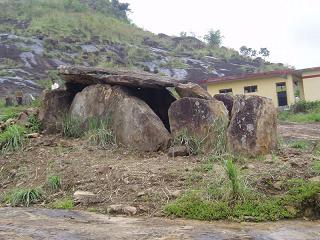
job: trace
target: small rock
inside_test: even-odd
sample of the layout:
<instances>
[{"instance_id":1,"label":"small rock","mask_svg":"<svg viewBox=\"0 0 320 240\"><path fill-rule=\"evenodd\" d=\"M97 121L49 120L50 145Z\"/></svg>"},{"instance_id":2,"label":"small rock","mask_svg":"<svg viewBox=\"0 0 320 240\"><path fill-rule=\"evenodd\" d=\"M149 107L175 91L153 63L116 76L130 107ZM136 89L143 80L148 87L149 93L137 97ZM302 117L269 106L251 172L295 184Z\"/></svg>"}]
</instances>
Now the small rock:
<instances>
[{"instance_id":1,"label":"small rock","mask_svg":"<svg viewBox=\"0 0 320 240\"><path fill-rule=\"evenodd\" d=\"M127 214L125 215L130 215L130 216L132 215L136 215L137 213L137 208L132 206L124 206L122 209L123 213Z\"/></svg>"},{"instance_id":2,"label":"small rock","mask_svg":"<svg viewBox=\"0 0 320 240\"><path fill-rule=\"evenodd\" d=\"M39 138L40 136L40 134L38 133L30 133L32 134L27 134L26 137L29 138Z\"/></svg>"},{"instance_id":3,"label":"small rock","mask_svg":"<svg viewBox=\"0 0 320 240\"><path fill-rule=\"evenodd\" d=\"M147 192L142 191L137 193L137 197L141 197L147 194L145 193Z\"/></svg>"},{"instance_id":4,"label":"small rock","mask_svg":"<svg viewBox=\"0 0 320 240\"><path fill-rule=\"evenodd\" d=\"M13 124L15 124L16 120L11 118L7 119L5 123L4 122L5 127L7 127Z\"/></svg>"},{"instance_id":5,"label":"small rock","mask_svg":"<svg viewBox=\"0 0 320 240\"><path fill-rule=\"evenodd\" d=\"M278 190L282 190L283 181L278 181L272 184L273 188L277 189Z\"/></svg>"},{"instance_id":6,"label":"small rock","mask_svg":"<svg viewBox=\"0 0 320 240\"><path fill-rule=\"evenodd\" d=\"M122 204L118 204L116 205L112 205L108 206L107 211L107 213L120 214L122 213L123 206Z\"/></svg>"},{"instance_id":7,"label":"small rock","mask_svg":"<svg viewBox=\"0 0 320 240\"><path fill-rule=\"evenodd\" d=\"M180 196L182 192L181 190L176 190L169 193L169 194L171 198L176 198Z\"/></svg>"},{"instance_id":8,"label":"small rock","mask_svg":"<svg viewBox=\"0 0 320 240\"><path fill-rule=\"evenodd\" d=\"M185 146L174 146L176 147L171 147L168 151L168 156L171 157L184 156L188 156L189 154L188 148Z\"/></svg>"},{"instance_id":9,"label":"small rock","mask_svg":"<svg viewBox=\"0 0 320 240\"><path fill-rule=\"evenodd\" d=\"M309 181L314 182L320 182L320 176L315 176L317 177L309 178Z\"/></svg>"},{"instance_id":10,"label":"small rock","mask_svg":"<svg viewBox=\"0 0 320 240\"><path fill-rule=\"evenodd\" d=\"M97 203L98 201L97 197L94 193L86 191L76 191L73 196L74 198L74 202L76 203L85 204L85 205L93 203Z\"/></svg>"}]
</instances>

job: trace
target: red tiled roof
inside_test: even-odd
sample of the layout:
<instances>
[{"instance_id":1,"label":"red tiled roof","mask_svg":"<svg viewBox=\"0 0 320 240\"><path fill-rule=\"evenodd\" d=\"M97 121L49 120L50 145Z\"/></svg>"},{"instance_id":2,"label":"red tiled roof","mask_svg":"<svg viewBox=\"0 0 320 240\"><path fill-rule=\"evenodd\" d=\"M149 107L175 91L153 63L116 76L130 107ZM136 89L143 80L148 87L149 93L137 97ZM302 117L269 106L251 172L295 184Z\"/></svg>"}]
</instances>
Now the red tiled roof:
<instances>
[{"instance_id":1,"label":"red tiled roof","mask_svg":"<svg viewBox=\"0 0 320 240\"><path fill-rule=\"evenodd\" d=\"M199 82L203 84L210 83L216 83L221 82L232 81L248 79L257 79L267 77L271 77L284 76L290 74L294 74L296 71L292 69L289 69L285 70L279 70L267 72L257 73L246 73L239 75L229 76L223 77L211 78L204 80L203 80Z\"/></svg>"}]
</instances>

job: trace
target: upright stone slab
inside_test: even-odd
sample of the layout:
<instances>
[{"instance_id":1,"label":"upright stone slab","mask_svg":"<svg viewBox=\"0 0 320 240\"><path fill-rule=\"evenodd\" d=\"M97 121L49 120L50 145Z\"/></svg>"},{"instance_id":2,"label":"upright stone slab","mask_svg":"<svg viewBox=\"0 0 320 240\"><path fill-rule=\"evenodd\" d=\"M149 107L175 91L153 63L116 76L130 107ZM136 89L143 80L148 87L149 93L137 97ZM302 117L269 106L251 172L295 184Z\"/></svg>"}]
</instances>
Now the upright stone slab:
<instances>
[{"instance_id":1,"label":"upright stone slab","mask_svg":"<svg viewBox=\"0 0 320 240\"><path fill-rule=\"evenodd\" d=\"M262 154L267 154L276 148L277 138L277 112L272 102L272 100L264 97L254 96L236 95L232 112L232 118L228 130L227 136L229 149L235 154L241 154L253 157Z\"/></svg>"},{"instance_id":2,"label":"upright stone slab","mask_svg":"<svg viewBox=\"0 0 320 240\"><path fill-rule=\"evenodd\" d=\"M229 117L231 120L232 114L232 110L234 101L234 97L228 94L216 94L215 96L214 94L214 99L218 100L219 101L223 102L223 103L228 111L229 113Z\"/></svg>"},{"instance_id":3,"label":"upright stone slab","mask_svg":"<svg viewBox=\"0 0 320 240\"><path fill-rule=\"evenodd\" d=\"M175 88L177 92L181 98L185 97L198 98L210 100L212 99L212 96L204 89L199 85L194 83L190 83L192 82L185 84L179 83Z\"/></svg>"},{"instance_id":4,"label":"upright stone slab","mask_svg":"<svg viewBox=\"0 0 320 240\"><path fill-rule=\"evenodd\" d=\"M48 133L55 133L61 130L62 123L64 116L68 113L73 97L73 95L68 92L64 90L56 90L52 91L44 91L42 98L43 99L39 114L39 119L42 123L44 130Z\"/></svg>"},{"instance_id":5,"label":"upright stone slab","mask_svg":"<svg viewBox=\"0 0 320 240\"><path fill-rule=\"evenodd\" d=\"M183 98L174 102L169 109L169 117L171 132L174 137L178 135L183 131L187 131L187 134L196 137L200 140L202 140L209 144L210 148L210 142L215 139L216 136L213 135L211 131L209 134L209 129L215 125L218 119L221 123L227 125L228 121L228 113L225 107L222 102L212 99L213 100L208 100L196 98Z\"/></svg>"}]
</instances>

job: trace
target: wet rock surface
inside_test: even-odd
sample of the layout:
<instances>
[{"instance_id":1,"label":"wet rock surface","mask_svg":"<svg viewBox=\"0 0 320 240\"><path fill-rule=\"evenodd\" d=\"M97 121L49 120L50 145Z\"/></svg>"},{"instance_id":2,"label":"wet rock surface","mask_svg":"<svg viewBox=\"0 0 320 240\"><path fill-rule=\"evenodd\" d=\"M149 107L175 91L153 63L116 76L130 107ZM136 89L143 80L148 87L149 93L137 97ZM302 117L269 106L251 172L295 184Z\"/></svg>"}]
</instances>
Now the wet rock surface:
<instances>
[{"instance_id":1,"label":"wet rock surface","mask_svg":"<svg viewBox=\"0 0 320 240\"><path fill-rule=\"evenodd\" d=\"M315 221L311 222L307 221L284 221L268 223L238 223L216 222L208 223L204 222L180 220L174 220L155 218L137 218L113 217L86 212L42 209L24 208L0 208L0 239L19 239L23 240L42 239L69 240L75 239L84 240L124 239L133 240L147 239L179 240L183 239L206 240L225 240L235 239L242 240L246 239L259 240L315 240L320 238L320 221Z\"/></svg>"}]
</instances>

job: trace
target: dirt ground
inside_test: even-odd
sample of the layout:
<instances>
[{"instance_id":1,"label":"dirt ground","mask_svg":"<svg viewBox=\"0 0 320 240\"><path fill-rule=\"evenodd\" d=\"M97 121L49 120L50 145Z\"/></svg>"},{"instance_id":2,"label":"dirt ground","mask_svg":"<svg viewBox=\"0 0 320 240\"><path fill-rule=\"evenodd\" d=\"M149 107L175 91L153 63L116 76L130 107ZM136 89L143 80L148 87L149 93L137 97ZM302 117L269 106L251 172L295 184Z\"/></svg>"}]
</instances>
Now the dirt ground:
<instances>
[{"instance_id":1,"label":"dirt ground","mask_svg":"<svg viewBox=\"0 0 320 240\"><path fill-rule=\"evenodd\" d=\"M77 205L75 209L90 209L94 211L105 212L109 205L118 204L123 204L136 207L139 215L150 216L163 216L162 207L167 203L175 198L185 190L203 180L216 176L222 167L217 162L211 170L199 173L195 171L206 160L206 156L169 158L165 153L140 153L119 147L112 149L101 149L91 146L84 140L63 139L58 135L52 135L30 140L24 150L10 154L0 156L0 192L5 192L15 188L42 186L49 175L59 175L62 180L62 189L55 193L49 193L40 205L44 205L56 199L71 195L78 190L90 191L97 195L99 202L88 206ZM285 147L277 155L273 154L260 159L249 159L237 163L242 170L248 183L263 192L273 194L281 193L280 183L291 178L302 178L307 179L314 176L310 170L315 157L309 150L300 150ZM283 136L284 127L280 125L280 131ZM289 125L294 129L294 125Z\"/></svg>"},{"instance_id":2,"label":"dirt ground","mask_svg":"<svg viewBox=\"0 0 320 240\"><path fill-rule=\"evenodd\" d=\"M320 140L320 123L287 123L283 122L278 125L278 129L280 136L281 136L286 139L304 139L316 141Z\"/></svg>"}]
</instances>

